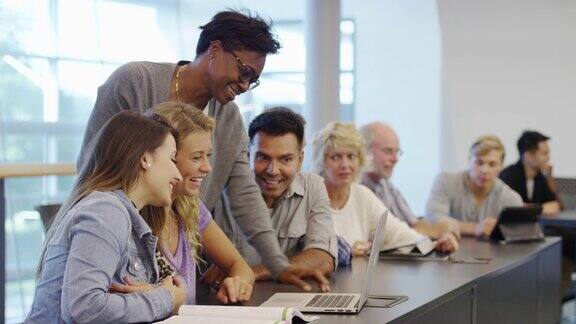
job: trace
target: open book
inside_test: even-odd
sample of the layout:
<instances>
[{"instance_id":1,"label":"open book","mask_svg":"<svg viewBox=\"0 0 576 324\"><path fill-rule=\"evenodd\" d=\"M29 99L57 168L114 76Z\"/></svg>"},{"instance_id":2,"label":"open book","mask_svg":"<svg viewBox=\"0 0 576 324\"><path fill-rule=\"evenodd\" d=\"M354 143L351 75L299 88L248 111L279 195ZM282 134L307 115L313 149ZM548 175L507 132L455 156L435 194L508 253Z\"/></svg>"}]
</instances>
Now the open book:
<instances>
[{"instance_id":1,"label":"open book","mask_svg":"<svg viewBox=\"0 0 576 324\"><path fill-rule=\"evenodd\" d=\"M219 324L228 324L232 323L239 324L290 324L294 318L298 318L300 322L310 322L318 319L320 317L304 315L295 309L286 307L259 307L237 306L215 306L193 305L182 305L179 309L177 316L173 316L159 323L167 323L171 324L186 323Z\"/></svg>"}]
</instances>

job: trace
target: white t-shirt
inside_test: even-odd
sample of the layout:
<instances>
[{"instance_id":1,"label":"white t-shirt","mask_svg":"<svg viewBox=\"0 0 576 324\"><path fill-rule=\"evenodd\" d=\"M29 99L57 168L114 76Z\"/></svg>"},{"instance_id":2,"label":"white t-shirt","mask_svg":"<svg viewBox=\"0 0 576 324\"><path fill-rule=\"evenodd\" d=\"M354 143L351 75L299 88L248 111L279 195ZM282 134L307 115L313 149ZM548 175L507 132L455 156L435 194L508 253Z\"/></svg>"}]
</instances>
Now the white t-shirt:
<instances>
[{"instance_id":1,"label":"white t-shirt","mask_svg":"<svg viewBox=\"0 0 576 324\"><path fill-rule=\"evenodd\" d=\"M378 216L388 209L380 199L368 188L360 184L352 184L347 202L342 209L338 210L332 209L336 234L345 239L347 243L353 246L354 242L359 240L364 241L372 241L377 224ZM386 250L402 246L413 244L426 238L411 228L405 223L389 212L385 225L382 250Z\"/></svg>"},{"instance_id":2,"label":"white t-shirt","mask_svg":"<svg viewBox=\"0 0 576 324\"><path fill-rule=\"evenodd\" d=\"M534 189L534 179L530 179L526 181L527 195L528 200L532 200Z\"/></svg>"}]
</instances>

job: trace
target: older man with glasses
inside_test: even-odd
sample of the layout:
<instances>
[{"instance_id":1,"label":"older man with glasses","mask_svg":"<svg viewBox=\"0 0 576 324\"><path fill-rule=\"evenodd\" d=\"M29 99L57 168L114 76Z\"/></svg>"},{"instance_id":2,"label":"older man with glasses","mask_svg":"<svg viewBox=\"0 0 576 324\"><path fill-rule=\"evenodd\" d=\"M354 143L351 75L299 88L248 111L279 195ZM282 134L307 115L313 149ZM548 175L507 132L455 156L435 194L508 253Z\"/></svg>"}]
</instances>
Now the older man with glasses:
<instances>
[{"instance_id":1,"label":"older man with glasses","mask_svg":"<svg viewBox=\"0 0 576 324\"><path fill-rule=\"evenodd\" d=\"M400 148L400 141L398 136L392 127L381 122L374 122L363 126L360 130L366 144L368 153L371 158L371 165L369 170L363 174L361 181L364 185L371 189L384 204L389 207L394 215L408 224L417 231L432 238L438 238L444 235L452 235L456 238L460 237L458 223L448 218L443 218L432 224L414 214L401 193L393 184L390 179L399 158L404 153Z\"/></svg>"},{"instance_id":2,"label":"older man with glasses","mask_svg":"<svg viewBox=\"0 0 576 324\"><path fill-rule=\"evenodd\" d=\"M248 160L248 139L238 107L233 101L236 96L254 88L259 84L259 77L264 67L267 54L276 54L281 46L271 32L270 25L257 16L235 11L224 11L215 15L210 22L202 26L194 60L175 63L132 62L119 67L98 90L96 102L87 126L81 152L78 161L78 168L82 167L88 145L99 129L115 114L126 109L143 112L165 101L175 101L191 104L216 119L216 125L213 138L214 152L211 161L213 170L203 182L201 189L201 200L212 213L215 220L234 243L238 242L238 237L232 237L238 232L242 233L258 251L273 277L284 283L292 284L305 288L310 288L300 279L310 277L323 286L328 282L319 270L291 265L279 247L266 205L250 172ZM232 209L233 215L222 212L226 208Z\"/></svg>"}]
</instances>

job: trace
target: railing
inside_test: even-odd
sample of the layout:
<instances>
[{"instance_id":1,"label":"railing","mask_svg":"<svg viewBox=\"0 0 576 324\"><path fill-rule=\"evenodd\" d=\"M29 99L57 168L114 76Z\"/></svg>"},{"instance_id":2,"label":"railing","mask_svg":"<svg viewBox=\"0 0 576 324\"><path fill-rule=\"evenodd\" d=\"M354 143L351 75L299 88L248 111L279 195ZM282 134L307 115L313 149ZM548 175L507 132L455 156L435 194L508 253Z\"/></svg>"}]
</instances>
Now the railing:
<instances>
[{"instance_id":1,"label":"railing","mask_svg":"<svg viewBox=\"0 0 576 324\"><path fill-rule=\"evenodd\" d=\"M76 168L74 164L69 164L0 164L0 223L2 228L0 231L0 278L5 278L5 241L6 202L5 191L5 178L38 176L67 175L76 175ZM5 311L4 307L5 303L5 281L0 287L0 319L4 320L5 316Z\"/></svg>"},{"instance_id":2,"label":"railing","mask_svg":"<svg viewBox=\"0 0 576 324\"><path fill-rule=\"evenodd\" d=\"M0 164L0 179L2 180L6 178L15 177L42 176L57 175L73 175L76 173L76 169L75 165L71 163L72 164Z\"/></svg>"}]
</instances>

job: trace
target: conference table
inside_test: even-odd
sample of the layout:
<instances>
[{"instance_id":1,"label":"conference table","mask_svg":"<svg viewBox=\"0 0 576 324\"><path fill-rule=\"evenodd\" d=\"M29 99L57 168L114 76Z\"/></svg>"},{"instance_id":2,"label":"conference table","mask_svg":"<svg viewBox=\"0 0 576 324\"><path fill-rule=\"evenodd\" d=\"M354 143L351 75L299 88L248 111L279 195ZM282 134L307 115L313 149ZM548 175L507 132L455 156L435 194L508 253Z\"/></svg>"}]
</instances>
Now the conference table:
<instances>
[{"instance_id":1,"label":"conference table","mask_svg":"<svg viewBox=\"0 0 576 324\"><path fill-rule=\"evenodd\" d=\"M563 211L557 214L553 215L541 215L539 221L541 225L546 226L559 227L576 229L576 210L570 210L568 211Z\"/></svg>"},{"instance_id":2,"label":"conference table","mask_svg":"<svg viewBox=\"0 0 576 324\"><path fill-rule=\"evenodd\" d=\"M561 233L564 237L565 243L564 247L571 242L575 242L573 238L575 234L576 230L576 210L566 210L557 214L551 215L540 215L539 222L546 232L547 228L553 230L554 232L554 228L561 228L566 229L567 233ZM574 283L572 283L569 291L573 294L575 289L574 287ZM576 255L572 255L572 259L576 260ZM575 247L572 251L576 251ZM568 251L571 250L567 247Z\"/></svg>"},{"instance_id":3,"label":"conference table","mask_svg":"<svg viewBox=\"0 0 576 324\"><path fill-rule=\"evenodd\" d=\"M454 263L449 261L424 261L382 260L378 262L370 294L379 295L406 295L409 299L390 308L374 307L365 307L357 315L321 314L318 323L456 323L559 323L561 312L561 274L560 270L561 250L560 238L548 237L542 242L501 245L465 237L460 244L460 250L454 254L454 259L479 258L491 259L487 264ZM364 258L354 258L351 266L338 268L331 278L331 292L360 292L368 260ZM297 292L298 288L273 282L260 282L255 285L252 299L245 305L258 306L276 292ZM216 299L212 296L199 297L198 304L217 304Z\"/></svg>"}]
</instances>

